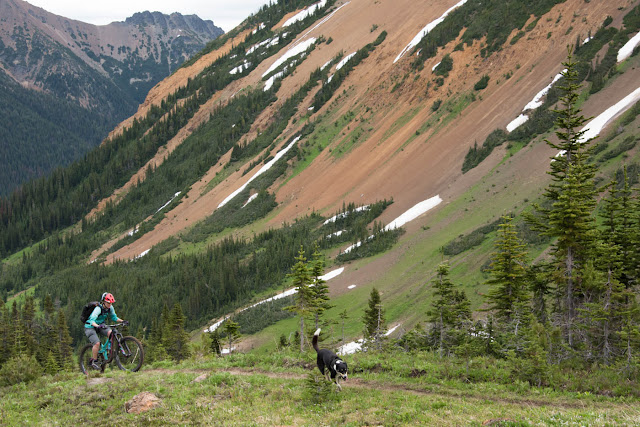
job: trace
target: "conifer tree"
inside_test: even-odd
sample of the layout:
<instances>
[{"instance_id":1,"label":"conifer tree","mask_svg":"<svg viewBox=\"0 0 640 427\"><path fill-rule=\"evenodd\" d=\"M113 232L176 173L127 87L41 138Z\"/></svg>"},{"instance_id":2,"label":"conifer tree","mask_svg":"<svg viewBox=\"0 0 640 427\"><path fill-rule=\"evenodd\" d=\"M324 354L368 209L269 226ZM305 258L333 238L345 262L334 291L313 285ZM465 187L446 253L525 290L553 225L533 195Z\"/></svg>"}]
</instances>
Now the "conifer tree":
<instances>
[{"instance_id":1,"label":"conifer tree","mask_svg":"<svg viewBox=\"0 0 640 427\"><path fill-rule=\"evenodd\" d=\"M368 302L368 307L365 309L363 318L364 328L364 336L365 340L370 341L378 347L379 347L384 336L387 330L386 325L385 311L383 308L379 291L375 287L372 288Z\"/></svg>"},{"instance_id":2,"label":"conifer tree","mask_svg":"<svg viewBox=\"0 0 640 427\"><path fill-rule=\"evenodd\" d=\"M319 328L319 319L323 312L334 306L330 304L329 290L325 280L320 277L324 274L325 261L323 256L319 251L319 247L316 241L314 245L314 251L312 255L310 270L312 281L312 286L310 289L313 300L313 312L315 320L315 329Z\"/></svg>"},{"instance_id":3,"label":"conifer tree","mask_svg":"<svg viewBox=\"0 0 640 427\"><path fill-rule=\"evenodd\" d=\"M217 328L211 334L211 350L214 355L219 356L221 355L221 351L220 336Z\"/></svg>"},{"instance_id":4,"label":"conifer tree","mask_svg":"<svg viewBox=\"0 0 640 427\"><path fill-rule=\"evenodd\" d=\"M224 324L223 331L226 335L227 340L229 348L229 353L231 353L233 349L233 345L241 336L239 332L240 326L237 322L235 322L229 317Z\"/></svg>"},{"instance_id":5,"label":"conifer tree","mask_svg":"<svg viewBox=\"0 0 640 427\"><path fill-rule=\"evenodd\" d=\"M624 285L627 289L632 287L635 282L637 277L635 265L639 248L634 240L638 232L638 223L634 217L634 213L639 214L635 209L626 166L623 167L623 182L622 189L618 191L616 188L618 183L614 180L611 184L609 197L605 199L603 210L605 215L604 222L605 230L602 236L604 241L617 245L619 250L616 254L622 264L619 272L617 272L617 277Z\"/></svg>"},{"instance_id":6,"label":"conifer tree","mask_svg":"<svg viewBox=\"0 0 640 427\"><path fill-rule=\"evenodd\" d=\"M345 339L344 328L346 319L349 317L346 308L344 311L339 314L339 316L341 320L341 330L342 334L341 336L341 340L343 343Z\"/></svg>"},{"instance_id":7,"label":"conifer tree","mask_svg":"<svg viewBox=\"0 0 640 427\"><path fill-rule=\"evenodd\" d=\"M55 310L51 296L47 294L44 299L43 304L43 310L45 317L45 322L48 322L47 323L52 321Z\"/></svg>"},{"instance_id":8,"label":"conifer tree","mask_svg":"<svg viewBox=\"0 0 640 427\"><path fill-rule=\"evenodd\" d=\"M3 300L0 297L0 366L9 359L11 355L11 344L12 342L10 334L10 315L7 307Z\"/></svg>"},{"instance_id":9,"label":"conifer tree","mask_svg":"<svg viewBox=\"0 0 640 427\"><path fill-rule=\"evenodd\" d=\"M430 339L432 346L438 349L438 353L442 356L449 353L457 343L460 333L466 332L461 328L471 320L471 315L470 304L464 292L456 289L455 285L448 279L449 271L449 264L443 263L438 266L437 272L437 276L432 282L435 289L434 294L434 300L432 304L432 309L427 313L428 320L431 324Z\"/></svg>"},{"instance_id":10,"label":"conifer tree","mask_svg":"<svg viewBox=\"0 0 640 427\"><path fill-rule=\"evenodd\" d=\"M287 276L293 279L293 284L297 292L295 296L295 304L291 306L285 307L286 310L295 313L300 319L300 328L299 332L300 340L300 351L304 352L304 338L305 334L304 329L304 318L313 312L314 300L314 295L310 287L312 281L311 274L307 265L303 247L301 246L297 257L294 258L296 262Z\"/></svg>"},{"instance_id":11,"label":"conifer tree","mask_svg":"<svg viewBox=\"0 0 640 427\"><path fill-rule=\"evenodd\" d=\"M578 81L576 64L569 49L568 60L562 64L567 68L563 73L565 84L559 88L564 93L560 100L561 108L556 111L557 142L546 141L549 146L560 152L552 159L550 167L551 182L543 194L549 207L534 205L537 215L529 215L528 219L536 230L541 231L543 235L556 239L552 249L554 261L552 266L553 280L556 286L555 293L555 305L556 321L561 325L564 338L570 347L574 347L574 324L578 308L584 300L583 295L581 270L591 250L595 234L595 223L592 215L596 201L596 191L594 183L595 165L587 161L590 153L590 140L585 140L583 126L587 122L577 105L580 87Z\"/></svg>"},{"instance_id":12,"label":"conifer tree","mask_svg":"<svg viewBox=\"0 0 640 427\"><path fill-rule=\"evenodd\" d=\"M66 320L66 317L63 310L59 309L57 316L57 347L56 356L59 369L63 370L70 369L73 365L73 357L72 340Z\"/></svg>"},{"instance_id":13,"label":"conifer tree","mask_svg":"<svg viewBox=\"0 0 640 427\"><path fill-rule=\"evenodd\" d=\"M491 278L486 282L490 287L487 298L489 305L488 309L493 311L498 318L508 323L512 321L518 308L526 307L530 297L527 287L526 278L527 271L525 266L526 260L525 246L518 237L511 217L503 216L498 232L498 237L495 244L496 251L493 255L490 271Z\"/></svg>"},{"instance_id":14,"label":"conifer tree","mask_svg":"<svg viewBox=\"0 0 640 427\"><path fill-rule=\"evenodd\" d=\"M191 354L189 346L189 337L184 328L185 321L186 319L182 311L182 307L179 303L175 303L173 308L170 313L168 323L164 333L163 334L163 343L168 355L175 361L179 362L189 357Z\"/></svg>"},{"instance_id":15,"label":"conifer tree","mask_svg":"<svg viewBox=\"0 0 640 427\"><path fill-rule=\"evenodd\" d=\"M37 348L36 332L35 313L35 303L32 295L26 295L25 302L22 311L22 323L21 325L26 351L28 355L35 355Z\"/></svg>"}]
</instances>

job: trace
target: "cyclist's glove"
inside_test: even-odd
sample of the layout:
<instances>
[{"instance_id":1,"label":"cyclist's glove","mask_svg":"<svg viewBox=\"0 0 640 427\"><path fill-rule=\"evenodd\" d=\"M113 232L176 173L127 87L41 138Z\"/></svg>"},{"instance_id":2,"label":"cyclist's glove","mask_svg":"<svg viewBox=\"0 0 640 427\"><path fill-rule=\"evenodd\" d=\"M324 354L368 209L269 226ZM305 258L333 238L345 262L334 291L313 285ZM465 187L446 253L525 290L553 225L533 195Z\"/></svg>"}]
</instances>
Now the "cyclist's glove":
<instances>
[{"instance_id":1,"label":"cyclist's glove","mask_svg":"<svg viewBox=\"0 0 640 427\"><path fill-rule=\"evenodd\" d=\"M129 321L124 320L123 323L122 321L123 326L127 326L129 325Z\"/></svg>"},{"instance_id":2,"label":"cyclist's glove","mask_svg":"<svg viewBox=\"0 0 640 427\"><path fill-rule=\"evenodd\" d=\"M98 329L105 329L107 328L106 324L100 324L99 326L98 324Z\"/></svg>"}]
</instances>

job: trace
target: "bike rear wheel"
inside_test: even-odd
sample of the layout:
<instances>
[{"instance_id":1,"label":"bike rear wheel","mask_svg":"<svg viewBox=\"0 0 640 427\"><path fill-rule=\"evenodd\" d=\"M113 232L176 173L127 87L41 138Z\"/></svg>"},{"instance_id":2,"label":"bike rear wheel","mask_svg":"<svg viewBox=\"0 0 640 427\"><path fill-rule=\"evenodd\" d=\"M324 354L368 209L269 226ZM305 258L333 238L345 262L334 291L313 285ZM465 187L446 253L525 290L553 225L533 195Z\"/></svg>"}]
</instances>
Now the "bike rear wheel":
<instances>
[{"instance_id":1,"label":"bike rear wheel","mask_svg":"<svg viewBox=\"0 0 640 427\"><path fill-rule=\"evenodd\" d=\"M138 371L142 365L144 358L144 354L143 347L139 340L131 336L127 336L122 339L115 358L117 364L120 369L133 372Z\"/></svg>"},{"instance_id":2,"label":"bike rear wheel","mask_svg":"<svg viewBox=\"0 0 640 427\"><path fill-rule=\"evenodd\" d=\"M93 344L86 344L80 352L79 361L79 366L82 372L86 374L91 371L94 371L95 369L91 367L90 360L92 357L92 352ZM104 358L102 353L98 353L97 364L102 367L101 371L104 371L104 367L105 363Z\"/></svg>"}]
</instances>

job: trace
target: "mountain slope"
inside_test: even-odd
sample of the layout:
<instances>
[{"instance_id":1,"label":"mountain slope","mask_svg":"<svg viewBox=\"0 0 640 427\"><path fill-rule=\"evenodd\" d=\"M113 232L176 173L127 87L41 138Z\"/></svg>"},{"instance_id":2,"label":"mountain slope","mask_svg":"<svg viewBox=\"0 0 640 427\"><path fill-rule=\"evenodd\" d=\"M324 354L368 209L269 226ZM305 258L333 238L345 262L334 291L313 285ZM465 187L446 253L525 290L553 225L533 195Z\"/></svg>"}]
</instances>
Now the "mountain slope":
<instances>
[{"instance_id":1,"label":"mountain slope","mask_svg":"<svg viewBox=\"0 0 640 427\"><path fill-rule=\"evenodd\" d=\"M408 67L407 61L396 65L390 59L424 23L438 18L450 3L421 16L413 13L409 2L397 5L401 13L391 13L396 6L373 3L348 4L329 20L305 36L333 38L334 42L313 52L311 60L306 60L292 77L285 79L278 94L282 100L301 84L313 67L324 63L340 52L350 53L375 38L369 23L398 36L389 36L382 47L351 75L343 87L350 88L346 98L327 121L336 120L342 114L369 108L373 112L359 116L367 123L376 123L375 128L366 135L367 140L353 148L349 155L337 158L326 150L307 168L277 191L277 198L281 205L272 225L298 217L302 205L309 211L329 212L340 207L343 201L361 203L392 197L396 203L383 215L382 221L389 222L414 204L437 194L448 201L461 193L455 182L464 179L460 166L466 152L476 141L482 141L494 129L503 127L516 116L525 104L561 70L566 51L557 47L572 42L576 35L594 32L607 15L616 14L617 5L577 5L568 2L557 6L545 23L540 22L525 40L486 59L479 57L479 45L451 54L456 65L444 86L425 95L428 75L406 83L397 91L389 95L392 83L401 80ZM184 217L166 218L156 231L148 233L131 246L115 253L113 257L133 257L205 216L227 196L235 179L243 180L239 171L221 185L200 197L200 186L206 185L207 179L191 190L186 207L177 208L189 213ZM473 79L483 69L491 72L494 82L510 71L514 74L509 80L482 92L483 101L470 104L454 121L436 130L415 134L433 115L430 105L443 94L459 98L472 91ZM257 84L270 62L266 61L240 83L246 86ZM569 18L556 24L558 17L565 16L576 6L576 13L583 21L574 27L572 34L564 35L574 22ZM594 115L608 108L608 104L598 103L585 108L586 115ZM387 135L398 122L411 115L409 121L391 135ZM621 98L627 91L623 86L608 96ZM550 30L561 36L559 40L546 37ZM436 64L438 57L425 63L427 69ZM544 178L545 170L539 163L536 171ZM355 124L343 123L345 133ZM278 106L263 113L268 118ZM208 176L218 172L214 166ZM632 69L631 81L637 74ZM314 113L320 117L324 111Z\"/></svg>"},{"instance_id":2,"label":"mountain slope","mask_svg":"<svg viewBox=\"0 0 640 427\"><path fill-rule=\"evenodd\" d=\"M123 122L101 146L80 162L1 201L2 253L8 255L32 244L29 274L19 269L19 255L6 262L8 279L0 284L5 297L37 284L37 295L59 294L72 312L86 294L107 287L121 295L122 309L144 325L157 317L164 304L180 303L188 314L188 327L195 328L284 287L296 250L318 240L332 270L339 265L345 269L329 281L335 316L348 309L353 320L345 328L350 337L361 335L359 316L372 287L380 288L390 321L408 328L423 320L433 294L429 282L438 263L446 257L452 265L452 277L468 294L474 309L481 306L486 287L482 269L490 258L492 231L459 252L444 252L448 245L512 212L517 217L543 192L553 151L542 139L553 138L551 112L557 101L557 89L552 88L526 124L509 134L485 158L463 174L464 159L496 132L506 135L505 129L562 69L568 46L578 41L584 90L579 103L586 116L598 116L635 90L640 80L637 54L617 63L615 54L637 31L638 1L588 2L577 0L509 3L513 8L502 8L504 2L404 1L356 0L349 2L321 2L316 14L291 25L284 25L313 2L281 2L262 9L229 34L222 37L154 89L134 117ZM612 116L602 130L601 180L608 183L623 163L638 165L638 148L623 141L636 141L638 121L636 112L623 122ZM406 232L373 256L361 251L349 263L337 258L351 246L395 219ZM247 347L270 342L292 324L286 319L244 342ZM327 218L378 202L367 217L332 225ZM428 23L437 22L448 11L448 15L416 47L397 58ZM533 243L531 257L544 252L548 241Z\"/></svg>"},{"instance_id":3,"label":"mountain slope","mask_svg":"<svg viewBox=\"0 0 640 427\"><path fill-rule=\"evenodd\" d=\"M224 32L210 21L203 21L196 16L164 15L157 12L138 13L123 22L116 22L103 26L96 26L58 16L20 0L10 0L0 4L0 70L15 87L8 92L0 94L0 108L3 123L12 123L33 131L6 133L2 141L13 151L28 153L27 160L21 162L3 163L0 179L0 191L6 193L27 179L40 176L58 165L68 164L101 141L115 124L132 114L153 85L171 73L183 62ZM11 117L12 101L10 93L20 93L19 97L35 100L21 106L27 108L26 117L33 116L36 122L22 123ZM58 134L56 127L60 127L69 135L68 139L47 140L46 134ZM72 121L76 115L91 117L88 123L80 126ZM57 114L57 120L52 124L49 116ZM49 151L58 154L53 156L41 155ZM48 96L58 98L52 103ZM60 114L60 102L65 106Z\"/></svg>"}]
</instances>

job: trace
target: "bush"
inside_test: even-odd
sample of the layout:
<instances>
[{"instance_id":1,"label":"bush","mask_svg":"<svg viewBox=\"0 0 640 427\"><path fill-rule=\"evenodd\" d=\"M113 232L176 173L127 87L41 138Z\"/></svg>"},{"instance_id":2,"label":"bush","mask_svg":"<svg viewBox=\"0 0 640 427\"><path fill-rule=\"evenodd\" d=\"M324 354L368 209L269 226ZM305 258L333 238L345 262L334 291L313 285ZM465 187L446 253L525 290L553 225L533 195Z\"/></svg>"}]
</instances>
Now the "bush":
<instances>
[{"instance_id":1,"label":"bush","mask_svg":"<svg viewBox=\"0 0 640 427\"><path fill-rule=\"evenodd\" d=\"M21 355L10 358L0 369L0 386L5 386L17 384L23 382L27 383L33 381L38 378L43 374L43 369L38 363L34 356Z\"/></svg>"},{"instance_id":2,"label":"bush","mask_svg":"<svg viewBox=\"0 0 640 427\"><path fill-rule=\"evenodd\" d=\"M321 404L327 402L338 402L340 399L341 393L336 393L337 389L336 385L331 381L327 381L323 375L322 377L316 369L308 374L305 383L305 389L303 393L303 397L305 401L315 404Z\"/></svg>"},{"instance_id":3,"label":"bush","mask_svg":"<svg viewBox=\"0 0 640 427\"><path fill-rule=\"evenodd\" d=\"M474 86L474 90L478 91L484 89L488 86L488 81L489 83L490 78L489 76L485 74L485 75L481 77L481 78Z\"/></svg>"}]
</instances>

